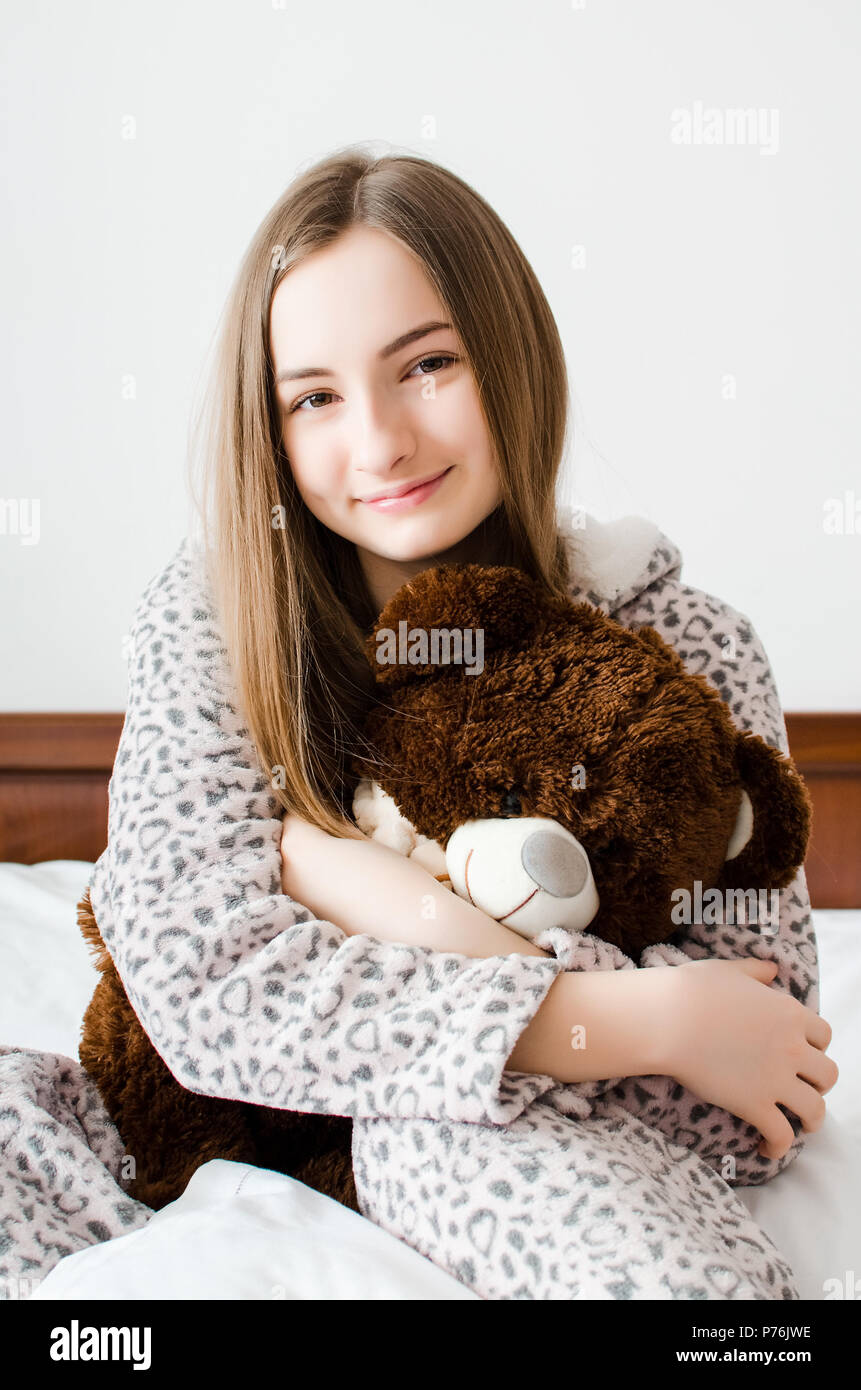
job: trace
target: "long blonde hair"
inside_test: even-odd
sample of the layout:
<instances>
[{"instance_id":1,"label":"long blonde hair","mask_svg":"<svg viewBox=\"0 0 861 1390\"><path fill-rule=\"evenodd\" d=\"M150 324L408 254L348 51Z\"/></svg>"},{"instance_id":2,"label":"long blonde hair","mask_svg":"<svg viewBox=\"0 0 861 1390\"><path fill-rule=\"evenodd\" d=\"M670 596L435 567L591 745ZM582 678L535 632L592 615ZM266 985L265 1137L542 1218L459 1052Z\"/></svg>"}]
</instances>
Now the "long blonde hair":
<instances>
[{"instance_id":1,"label":"long blonde hair","mask_svg":"<svg viewBox=\"0 0 861 1390\"><path fill-rule=\"evenodd\" d=\"M499 564L514 564L562 598L568 587L566 549L557 529L556 480L565 447L569 397L564 353L555 320L531 266L501 219L467 182L432 161L409 155L375 156L354 145L332 153L296 178L263 219L245 254L221 314L213 372L193 436L203 439L203 500L198 499L209 578L244 718L276 801L335 836L357 835L351 816L352 785L347 760L354 751L369 752L360 727L374 699L373 674L363 646L377 615L353 544L322 525L303 503L284 452L269 335L270 306L275 289L289 269L357 224L386 230L419 257L466 351L496 458L502 502L482 526Z\"/></svg>"}]
</instances>

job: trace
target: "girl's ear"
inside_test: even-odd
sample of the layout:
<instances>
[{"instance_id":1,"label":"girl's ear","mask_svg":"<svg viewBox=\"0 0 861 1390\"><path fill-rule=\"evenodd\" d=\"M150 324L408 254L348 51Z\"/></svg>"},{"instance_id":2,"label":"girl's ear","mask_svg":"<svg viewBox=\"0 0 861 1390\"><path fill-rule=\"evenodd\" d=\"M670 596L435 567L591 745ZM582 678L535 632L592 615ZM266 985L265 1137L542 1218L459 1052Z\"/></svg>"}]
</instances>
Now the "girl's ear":
<instances>
[{"instance_id":1,"label":"girl's ear","mask_svg":"<svg viewBox=\"0 0 861 1390\"><path fill-rule=\"evenodd\" d=\"M807 788L792 759L767 744L757 734L739 734L736 752L736 763L743 789L734 835L727 850L734 855L726 860L721 878L721 888L777 889L789 884L802 864L808 847L812 814L812 802Z\"/></svg>"}]
</instances>

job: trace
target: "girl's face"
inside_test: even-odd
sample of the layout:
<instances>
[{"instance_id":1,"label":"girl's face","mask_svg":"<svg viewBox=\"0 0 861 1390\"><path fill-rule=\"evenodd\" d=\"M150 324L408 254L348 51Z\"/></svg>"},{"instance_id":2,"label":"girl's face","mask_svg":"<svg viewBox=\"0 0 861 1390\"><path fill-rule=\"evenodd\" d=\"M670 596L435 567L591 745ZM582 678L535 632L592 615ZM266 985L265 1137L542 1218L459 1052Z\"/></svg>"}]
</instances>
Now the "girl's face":
<instances>
[{"instance_id":1,"label":"girl's face","mask_svg":"<svg viewBox=\"0 0 861 1390\"><path fill-rule=\"evenodd\" d=\"M270 338L285 449L300 494L312 514L333 531L355 543L367 573L379 581L383 572L417 573L429 556L441 556L469 535L495 509L501 498L492 449L473 376L462 356L460 342L421 266L403 244L385 232L359 225L290 270L278 285L271 305ZM372 501L434 480L432 484L397 502Z\"/></svg>"}]
</instances>

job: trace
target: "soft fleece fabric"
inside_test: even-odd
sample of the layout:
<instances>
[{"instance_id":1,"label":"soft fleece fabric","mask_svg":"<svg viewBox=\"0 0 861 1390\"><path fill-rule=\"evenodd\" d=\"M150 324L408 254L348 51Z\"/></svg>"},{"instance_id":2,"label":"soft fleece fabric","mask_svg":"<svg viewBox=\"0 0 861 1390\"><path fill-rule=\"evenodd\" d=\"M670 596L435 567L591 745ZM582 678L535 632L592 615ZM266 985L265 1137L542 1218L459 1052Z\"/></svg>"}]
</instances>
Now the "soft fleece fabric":
<instances>
[{"instance_id":1,"label":"soft fleece fabric","mask_svg":"<svg viewBox=\"0 0 861 1390\"><path fill-rule=\"evenodd\" d=\"M280 893L280 812L240 714L199 551L187 538L143 592L131 629L128 708L110 787L109 845L94 867L91 894L96 919L134 1008L162 1058L183 1086L203 1094L354 1118L354 1163L363 1211L487 1297L798 1298L791 1270L718 1174L728 1151L737 1159L731 1182L762 1183L794 1159L804 1136L778 1164L758 1157L755 1131L663 1076L561 1087L552 1077L505 1073L504 1063L559 972L573 962L561 944L554 960L515 955L480 960L346 934ZM785 726L769 661L747 616L681 582L681 552L657 527L639 517L579 528L562 518L576 577L571 598L590 601L629 628L650 624L676 649L690 671L701 672L718 688L737 724L788 752ZM818 962L803 869L783 893L779 933L767 938L742 927L692 926L674 961L755 953L779 962L775 985L818 1009ZM553 1236L578 1187L590 1188L617 1229L612 1273L600 1250ZM626 1211L612 1157L614 1143L651 1193L659 1232L679 1239L645 1242L642 1200ZM526 1158L538 1165L532 1177L521 1176ZM591 1160L577 1147L593 1135ZM620 1275L620 1250L629 1250L629 1263Z\"/></svg>"}]
</instances>

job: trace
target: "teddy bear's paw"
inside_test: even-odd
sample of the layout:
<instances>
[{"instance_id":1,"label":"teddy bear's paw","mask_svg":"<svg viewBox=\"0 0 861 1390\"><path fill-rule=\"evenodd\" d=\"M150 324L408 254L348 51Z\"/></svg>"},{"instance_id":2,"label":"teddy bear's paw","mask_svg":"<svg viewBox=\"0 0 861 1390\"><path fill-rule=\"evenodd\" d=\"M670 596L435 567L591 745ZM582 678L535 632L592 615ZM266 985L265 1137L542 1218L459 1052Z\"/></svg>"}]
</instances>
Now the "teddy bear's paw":
<instances>
[{"instance_id":1,"label":"teddy bear's paw","mask_svg":"<svg viewBox=\"0 0 861 1390\"><path fill-rule=\"evenodd\" d=\"M416 837L415 847L409 855L411 859L419 863L439 881L443 882L451 888L451 880L447 867L445 851L439 843L419 833Z\"/></svg>"},{"instance_id":2,"label":"teddy bear's paw","mask_svg":"<svg viewBox=\"0 0 861 1390\"><path fill-rule=\"evenodd\" d=\"M353 799L353 813L359 828L370 838L389 847L406 856L410 855L416 847L417 835L410 822L401 814L394 799L375 782L363 777L356 787Z\"/></svg>"}]
</instances>

